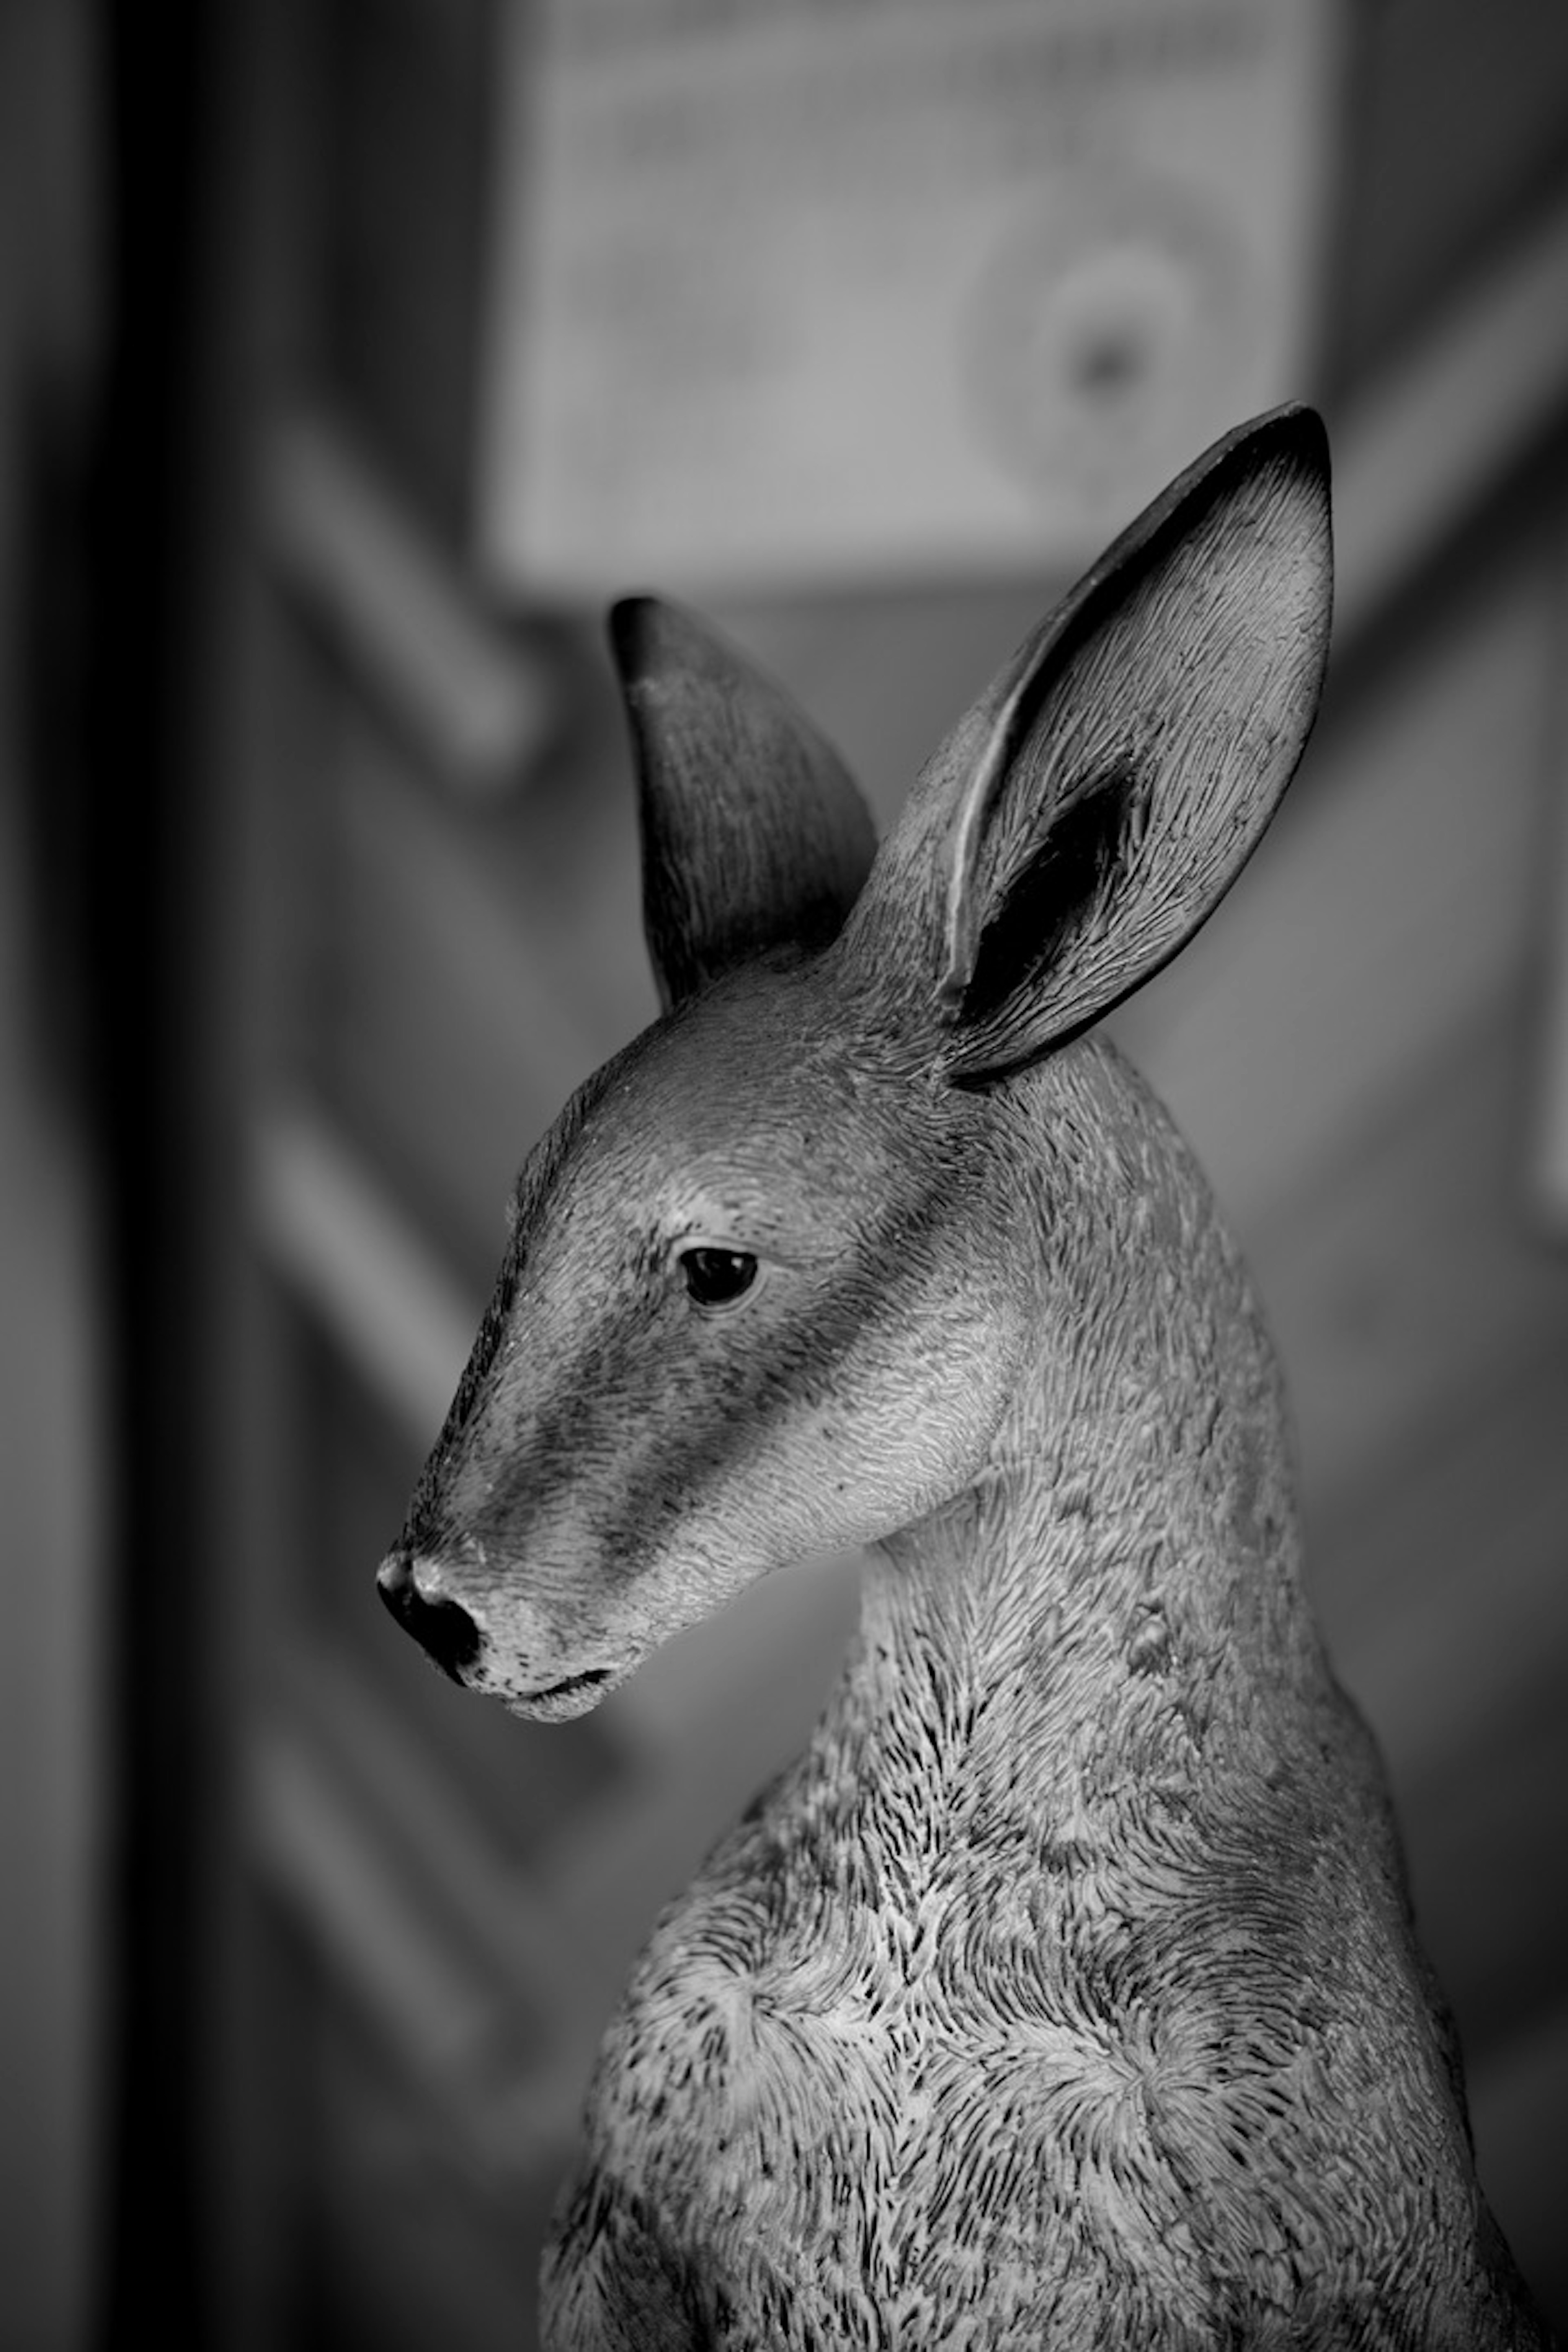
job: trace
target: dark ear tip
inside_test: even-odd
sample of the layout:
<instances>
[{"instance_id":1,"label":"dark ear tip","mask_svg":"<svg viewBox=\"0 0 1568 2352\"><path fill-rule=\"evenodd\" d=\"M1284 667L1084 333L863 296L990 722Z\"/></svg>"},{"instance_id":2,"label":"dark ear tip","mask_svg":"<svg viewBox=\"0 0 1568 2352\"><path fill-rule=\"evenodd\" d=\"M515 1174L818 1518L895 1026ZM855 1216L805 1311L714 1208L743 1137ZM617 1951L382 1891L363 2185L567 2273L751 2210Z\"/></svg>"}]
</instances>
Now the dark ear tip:
<instances>
[{"instance_id":1,"label":"dark ear tip","mask_svg":"<svg viewBox=\"0 0 1568 2352\"><path fill-rule=\"evenodd\" d=\"M1284 462L1316 483L1328 484L1331 469L1330 442L1324 420L1316 409L1301 402L1289 402L1242 424L1218 446L1221 451L1238 451L1251 465L1272 459Z\"/></svg>"},{"instance_id":2,"label":"dark ear tip","mask_svg":"<svg viewBox=\"0 0 1568 2352\"><path fill-rule=\"evenodd\" d=\"M607 616L607 632L615 663L624 679L644 675L651 665L659 622L664 609L659 599L649 593L621 597L611 605Z\"/></svg>"},{"instance_id":3,"label":"dark ear tip","mask_svg":"<svg viewBox=\"0 0 1568 2352\"><path fill-rule=\"evenodd\" d=\"M628 689L675 677L728 683L744 664L700 615L679 603L647 592L617 600L607 616L612 653L624 688Z\"/></svg>"}]
</instances>

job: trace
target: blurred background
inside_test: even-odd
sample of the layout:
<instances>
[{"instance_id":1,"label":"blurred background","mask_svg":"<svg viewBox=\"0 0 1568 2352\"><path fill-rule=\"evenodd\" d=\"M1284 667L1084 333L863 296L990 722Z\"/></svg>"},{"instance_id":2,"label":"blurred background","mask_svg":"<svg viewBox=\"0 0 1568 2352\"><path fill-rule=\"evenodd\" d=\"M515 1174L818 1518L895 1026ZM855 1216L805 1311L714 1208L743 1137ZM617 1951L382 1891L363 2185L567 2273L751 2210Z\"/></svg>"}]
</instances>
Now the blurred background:
<instances>
[{"instance_id":1,"label":"blurred background","mask_svg":"<svg viewBox=\"0 0 1568 2352\"><path fill-rule=\"evenodd\" d=\"M656 583L700 598L837 737L885 821L927 750L1096 547L1215 432L1291 393L1321 403L1335 440L1341 592L1332 681L1307 766L1245 882L1189 953L1117 1022L1202 1151L1268 1297L1296 1401L1316 1590L1332 1652L1387 1749L1427 1940L1463 2029L1484 2180L1558 2326L1568 2316L1568 15L1552 0L1120 0L742 6L737 0L177 0L157 11L14 0L0 9L0 1438L5 1526L0 2342L26 2352L130 2340L247 2348L530 2345L538 2245L600 2025L652 1913L815 1717L855 1612L854 1563L809 1563L672 1648L597 1715L562 1729L513 1724L430 1674L371 1589L489 1289L512 1171L573 1085L649 1017L626 764L598 618L607 593Z\"/></svg>"}]
</instances>

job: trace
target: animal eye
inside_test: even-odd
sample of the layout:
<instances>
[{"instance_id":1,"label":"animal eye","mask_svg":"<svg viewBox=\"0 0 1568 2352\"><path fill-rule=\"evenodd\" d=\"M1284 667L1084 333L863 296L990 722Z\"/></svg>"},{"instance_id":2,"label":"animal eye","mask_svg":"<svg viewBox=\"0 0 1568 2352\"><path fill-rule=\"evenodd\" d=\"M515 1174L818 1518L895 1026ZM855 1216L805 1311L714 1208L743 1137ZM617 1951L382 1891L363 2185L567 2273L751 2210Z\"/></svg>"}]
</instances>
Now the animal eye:
<instances>
[{"instance_id":1,"label":"animal eye","mask_svg":"<svg viewBox=\"0 0 1568 2352\"><path fill-rule=\"evenodd\" d=\"M699 1244L681 1252L679 1262L689 1295L696 1305L710 1307L732 1304L751 1289L758 1276L758 1261L752 1254Z\"/></svg>"}]
</instances>

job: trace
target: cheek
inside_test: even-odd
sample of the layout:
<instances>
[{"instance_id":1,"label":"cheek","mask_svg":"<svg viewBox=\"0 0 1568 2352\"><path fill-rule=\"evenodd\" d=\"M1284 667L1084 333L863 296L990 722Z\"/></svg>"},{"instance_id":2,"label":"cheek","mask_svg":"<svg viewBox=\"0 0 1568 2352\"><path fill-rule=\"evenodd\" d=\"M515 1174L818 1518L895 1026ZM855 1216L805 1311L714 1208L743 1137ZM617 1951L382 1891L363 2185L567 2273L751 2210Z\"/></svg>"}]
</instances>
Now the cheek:
<instances>
[{"instance_id":1,"label":"cheek","mask_svg":"<svg viewBox=\"0 0 1568 2352\"><path fill-rule=\"evenodd\" d=\"M916 1328L915 1344L881 1349L875 1329L846 1366L846 1408L836 1444L848 1489L858 1490L863 1510L876 1524L862 1539L879 1538L916 1519L972 1485L982 1470L1005 1407L1007 1387L1005 1359L994 1325L955 1300L950 1312L928 1312Z\"/></svg>"},{"instance_id":2,"label":"cheek","mask_svg":"<svg viewBox=\"0 0 1568 2352\"><path fill-rule=\"evenodd\" d=\"M878 1300L840 1340L791 1349L789 1367L769 1393L739 1406L750 1418L734 1430L725 1458L699 1500L695 1521L709 1523L718 1550L723 1534L759 1567L771 1568L815 1550L845 1549L879 1540L963 1491L980 1473L1008 1399L1013 1350L993 1304L956 1289L934 1298Z\"/></svg>"}]
</instances>

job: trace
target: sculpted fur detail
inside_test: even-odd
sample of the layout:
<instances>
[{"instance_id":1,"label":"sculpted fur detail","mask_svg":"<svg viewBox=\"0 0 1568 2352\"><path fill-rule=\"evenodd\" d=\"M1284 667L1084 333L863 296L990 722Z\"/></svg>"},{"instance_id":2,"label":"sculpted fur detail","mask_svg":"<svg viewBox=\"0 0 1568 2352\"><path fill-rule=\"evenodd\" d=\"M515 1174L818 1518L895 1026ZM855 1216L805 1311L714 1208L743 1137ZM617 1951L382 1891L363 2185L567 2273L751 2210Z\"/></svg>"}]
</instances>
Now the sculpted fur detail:
<instances>
[{"instance_id":1,"label":"sculpted fur detail","mask_svg":"<svg viewBox=\"0 0 1568 2352\"><path fill-rule=\"evenodd\" d=\"M663 1639L777 1565L818 1548L870 1547L860 1631L809 1748L754 1804L657 1925L606 2036L544 2273L544 2337L554 2352L1063 2347L1505 2347L1546 2343L1476 2186L1453 2037L1417 1947L1376 1752L1325 1663L1305 1599L1281 1387L1256 1294L1189 1151L1142 1082L1090 1024L1177 951L1237 875L1289 778L1312 719L1328 634L1327 457L1316 419L1289 409L1227 436L1136 522L954 730L873 862L863 809L822 739L696 621L645 600L616 622L642 788L650 935L668 1011L584 1090L524 1171L498 1297L381 1584L389 1604L458 1678L535 1717L583 1712Z\"/></svg>"}]
</instances>

